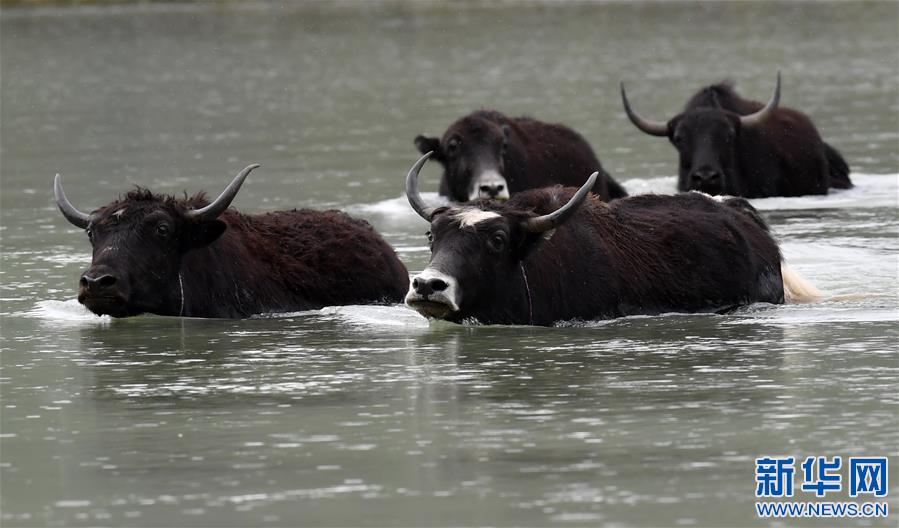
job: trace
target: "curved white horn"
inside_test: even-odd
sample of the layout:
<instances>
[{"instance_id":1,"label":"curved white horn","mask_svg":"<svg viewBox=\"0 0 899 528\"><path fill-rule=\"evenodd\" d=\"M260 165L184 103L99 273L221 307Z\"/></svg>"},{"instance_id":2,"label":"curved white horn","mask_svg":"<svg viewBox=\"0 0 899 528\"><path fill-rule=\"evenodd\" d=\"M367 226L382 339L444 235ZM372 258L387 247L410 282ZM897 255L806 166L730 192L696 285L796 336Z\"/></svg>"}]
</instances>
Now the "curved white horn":
<instances>
[{"instance_id":1,"label":"curved white horn","mask_svg":"<svg viewBox=\"0 0 899 528\"><path fill-rule=\"evenodd\" d=\"M189 218L200 220L217 218L223 212L228 208L240 189L244 181L251 171L259 167L259 164L252 164L243 169L217 198L210 204L200 209L188 211L185 215Z\"/></svg>"},{"instance_id":2,"label":"curved white horn","mask_svg":"<svg viewBox=\"0 0 899 528\"><path fill-rule=\"evenodd\" d=\"M541 216L527 219L522 221L521 225L524 230L534 233L541 233L556 228L573 215L586 199L588 194L593 187L599 174L598 172L594 172L587 181L572 197L568 203L551 213Z\"/></svg>"}]
</instances>

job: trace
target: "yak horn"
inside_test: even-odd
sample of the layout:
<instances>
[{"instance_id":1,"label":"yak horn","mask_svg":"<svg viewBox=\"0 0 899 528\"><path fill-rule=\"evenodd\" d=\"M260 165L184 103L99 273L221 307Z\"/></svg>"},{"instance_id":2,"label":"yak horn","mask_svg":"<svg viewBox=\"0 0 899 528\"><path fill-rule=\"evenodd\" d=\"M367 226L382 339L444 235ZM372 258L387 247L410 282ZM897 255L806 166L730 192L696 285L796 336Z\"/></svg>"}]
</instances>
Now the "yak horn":
<instances>
[{"instance_id":1,"label":"yak horn","mask_svg":"<svg viewBox=\"0 0 899 528\"><path fill-rule=\"evenodd\" d=\"M631 107L627 98L623 82L620 82L620 88L621 96L625 111L631 122L640 130L650 135L657 136L667 136L668 132L668 128L667 123L648 120L638 115Z\"/></svg>"},{"instance_id":2,"label":"yak horn","mask_svg":"<svg viewBox=\"0 0 899 528\"><path fill-rule=\"evenodd\" d=\"M228 208L240 189L244 181L251 171L259 167L259 164L252 164L243 169L217 198L210 204L200 209L193 210L186 212L185 217L198 220L208 220L215 219Z\"/></svg>"},{"instance_id":3,"label":"yak horn","mask_svg":"<svg viewBox=\"0 0 899 528\"><path fill-rule=\"evenodd\" d=\"M780 72L778 69L775 89L771 98L765 106L760 110L752 114L740 117L741 126L748 128L756 127L762 124L773 115L774 110L777 108L780 98L781 78Z\"/></svg>"},{"instance_id":4,"label":"yak horn","mask_svg":"<svg viewBox=\"0 0 899 528\"><path fill-rule=\"evenodd\" d=\"M436 208L427 206L421 196L418 190L418 177L421 169L428 159L433 153L433 151L429 151L420 158L413 166L410 170L406 178L405 185L405 190L407 198L412 208L424 219L429 222Z\"/></svg>"},{"instance_id":5,"label":"yak horn","mask_svg":"<svg viewBox=\"0 0 899 528\"><path fill-rule=\"evenodd\" d=\"M56 174L54 182L54 192L57 206L65 218L72 224L82 229L86 229L91 221L92 216L84 213L75 208L66 197L63 188L60 175Z\"/></svg>"},{"instance_id":6,"label":"yak horn","mask_svg":"<svg viewBox=\"0 0 899 528\"><path fill-rule=\"evenodd\" d=\"M548 231L557 227L563 223L575 213L585 200L588 194L593 187L599 174L598 172L594 172L587 181L574 195L565 205L553 212L542 216L531 218L522 221L521 227L526 231L533 233L542 233Z\"/></svg>"}]
</instances>

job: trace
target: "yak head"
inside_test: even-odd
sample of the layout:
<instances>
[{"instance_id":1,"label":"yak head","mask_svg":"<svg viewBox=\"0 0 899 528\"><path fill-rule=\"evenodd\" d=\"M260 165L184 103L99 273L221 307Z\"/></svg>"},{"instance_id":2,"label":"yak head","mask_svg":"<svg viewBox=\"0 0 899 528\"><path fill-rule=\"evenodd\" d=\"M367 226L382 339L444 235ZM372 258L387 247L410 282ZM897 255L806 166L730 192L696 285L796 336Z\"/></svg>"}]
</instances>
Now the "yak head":
<instances>
[{"instance_id":1,"label":"yak head","mask_svg":"<svg viewBox=\"0 0 899 528\"><path fill-rule=\"evenodd\" d=\"M449 127L442 138L419 136L415 138L415 145L422 154L433 152L433 158L444 166L444 174L440 186L440 194L444 195L456 202L466 202L482 198L504 200L510 197L509 181L505 175L505 156L509 143L511 132L509 125L498 123L489 112L476 112L459 120Z\"/></svg>"},{"instance_id":2,"label":"yak head","mask_svg":"<svg viewBox=\"0 0 899 528\"><path fill-rule=\"evenodd\" d=\"M424 219L430 223L428 238L431 251L431 258L426 268L413 279L405 300L407 305L425 316L459 322L497 299L507 299L512 295L513 281L518 275L521 261L541 240L551 235L552 231L571 217L583 203L599 175L595 172L566 204L550 214L539 216L530 211L518 209L508 202L504 203L488 200L480 200L470 205L434 208L426 205L417 190L418 173L431 153L426 153L411 169L406 180L406 194L412 208Z\"/></svg>"},{"instance_id":3,"label":"yak head","mask_svg":"<svg viewBox=\"0 0 899 528\"><path fill-rule=\"evenodd\" d=\"M666 122L651 121L640 116L631 108L622 82L621 95L625 111L631 122L641 131L654 136L666 137L678 151L680 160L679 166L678 191L696 190L713 195L728 194L739 195L742 188L737 160L743 131L762 127L775 112L780 99L780 73L778 72L774 94L763 108L751 115L742 115L717 107L691 107Z\"/></svg>"},{"instance_id":4,"label":"yak head","mask_svg":"<svg viewBox=\"0 0 899 528\"><path fill-rule=\"evenodd\" d=\"M144 189L138 189L89 214L80 211L71 204L65 195L59 174L55 178L54 189L57 205L65 218L75 226L85 230L93 249L91 266L79 277L78 301L96 314L126 317L148 312L163 315L181 315L183 311L183 285L180 272L181 260L186 252L211 244L225 232L226 224L217 217L228 208L246 177L257 165L250 165L242 171L216 200L207 204L202 194L186 199L156 195Z\"/></svg>"}]
</instances>

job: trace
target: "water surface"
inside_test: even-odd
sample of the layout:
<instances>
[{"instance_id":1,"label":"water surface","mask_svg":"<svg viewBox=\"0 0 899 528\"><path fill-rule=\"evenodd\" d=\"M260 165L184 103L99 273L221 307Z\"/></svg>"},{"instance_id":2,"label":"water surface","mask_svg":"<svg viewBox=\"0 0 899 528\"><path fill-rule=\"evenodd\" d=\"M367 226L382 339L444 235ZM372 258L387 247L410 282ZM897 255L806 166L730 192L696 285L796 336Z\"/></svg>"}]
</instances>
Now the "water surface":
<instances>
[{"instance_id":1,"label":"water surface","mask_svg":"<svg viewBox=\"0 0 899 528\"><path fill-rule=\"evenodd\" d=\"M2 369L0 376L0 521L5 526L558 525L562 526L767 525L754 514L754 458L764 454L892 457L890 510L896 512L897 416L899 101L897 3L572 4L288 4L227 3L2 10L0 192ZM243 211L338 207L370 220L395 247L413 273L428 261L424 224L401 197L403 176L417 156L411 141L418 133L437 134L461 114L483 107L570 124L590 139L607 169L632 192L673 192L676 156L667 142L637 132L621 113L616 87L623 78L639 111L657 120L671 116L701 84L731 78L747 97L767 98L779 67L784 74L783 104L804 109L851 164L857 188L823 197L756 199L791 264L829 298L815 305L749 307L726 316L672 315L583 323L556 328L472 327L428 322L403 307L341 307L242 322L149 317L120 320L94 317L73 301L77 279L90 261L88 239L55 211L50 188L53 174L62 172L69 196L82 210L96 207L138 184L159 192L218 191L247 163L261 162L234 203ZM439 169L427 166L421 179L426 198L435 200Z\"/></svg>"}]
</instances>

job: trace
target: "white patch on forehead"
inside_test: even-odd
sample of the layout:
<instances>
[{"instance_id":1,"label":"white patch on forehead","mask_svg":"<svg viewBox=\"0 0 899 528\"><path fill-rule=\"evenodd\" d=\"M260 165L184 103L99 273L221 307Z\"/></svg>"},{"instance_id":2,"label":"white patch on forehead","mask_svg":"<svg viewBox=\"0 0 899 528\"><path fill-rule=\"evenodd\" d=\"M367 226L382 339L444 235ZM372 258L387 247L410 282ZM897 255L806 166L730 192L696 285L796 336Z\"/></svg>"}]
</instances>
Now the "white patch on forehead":
<instances>
[{"instance_id":1,"label":"white patch on forehead","mask_svg":"<svg viewBox=\"0 0 899 528\"><path fill-rule=\"evenodd\" d=\"M460 228L463 228L473 226L481 222L494 218L499 218L501 214L491 211L486 211L475 208L465 208L453 215L452 218L460 222Z\"/></svg>"},{"instance_id":2,"label":"white patch on forehead","mask_svg":"<svg viewBox=\"0 0 899 528\"><path fill-rule=\"evenodd\" d=\"M125 212L127 208L123 208L125 207L122 208L118 210L113 213L112 214L118 218L120 218Z\"/></svg>"}]
</instances>

